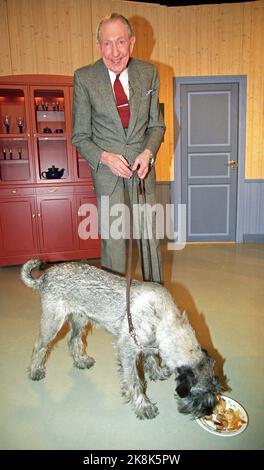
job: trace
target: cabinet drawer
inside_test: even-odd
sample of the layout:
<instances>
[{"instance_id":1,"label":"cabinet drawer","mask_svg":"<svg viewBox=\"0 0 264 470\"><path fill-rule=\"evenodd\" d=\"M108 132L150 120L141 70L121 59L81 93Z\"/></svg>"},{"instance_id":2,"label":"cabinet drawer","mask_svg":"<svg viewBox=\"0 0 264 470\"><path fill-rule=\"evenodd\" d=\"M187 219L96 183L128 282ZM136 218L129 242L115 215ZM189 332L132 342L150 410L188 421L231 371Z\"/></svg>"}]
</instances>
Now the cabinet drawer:
<instances>
[{"instance_id":1,"label":"cabinet drawer","mask_svg":"<svg viewBox=\"0 0 264 470\"><path fill-rule=\"evenodd\" d=\"M25 188L15 187L16 186L9 188L1 188L0 191L0 197L15 196L29 196L34 195L34 188Z\"/></svg>"},{"instance_id":2,"label":"cabinet drawer","mask_svg":"<svg viewBox=\"0 0 264 470\"><path fill-rule=\"evenodd\" d=\"M91 193L95 194L95 189L93 183L91 182L93 181L89 182L84 186L76 186L75 188L75 192L78 194L84 194Z\"/></svg>"},{"instance_id":3,"label":"cabinet drawer","mask_svg":"<svg viewBox=\"0 0 264 470\"><path fill-rule=\"evenodd\" d=\"M73 187L69 186L63 186L55 185L53 186L37 188L36 189L36 194L39 195L46 195L50 194L50 195L72 194L73 192Z\"/></svg>"}]
</instances>

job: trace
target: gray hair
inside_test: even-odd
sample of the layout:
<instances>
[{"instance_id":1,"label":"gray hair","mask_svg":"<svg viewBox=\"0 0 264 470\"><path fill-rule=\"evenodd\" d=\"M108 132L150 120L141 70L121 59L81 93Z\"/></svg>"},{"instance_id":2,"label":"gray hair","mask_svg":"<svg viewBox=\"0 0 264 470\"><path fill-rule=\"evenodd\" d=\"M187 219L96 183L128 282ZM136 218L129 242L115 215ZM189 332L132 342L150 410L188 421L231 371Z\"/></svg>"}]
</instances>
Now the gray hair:
<instances>
[{"instance_id":1,"label":"gray hair","mask_svg":"<svg viewBox=\"0 0 264 470\"><path fill-rule=\"evenodd\" d=\"M132 27L128 20L122 15L117 13L113 13L110 15L106 16L103 18L101 20L98 25L96 35L97 41L100 41L101 30L103 25L104 24L108 22L115 21L119 20L120 21L126 26L128 33L130 39L133 35L133 32Z\"/></svg>"}]
</instances>

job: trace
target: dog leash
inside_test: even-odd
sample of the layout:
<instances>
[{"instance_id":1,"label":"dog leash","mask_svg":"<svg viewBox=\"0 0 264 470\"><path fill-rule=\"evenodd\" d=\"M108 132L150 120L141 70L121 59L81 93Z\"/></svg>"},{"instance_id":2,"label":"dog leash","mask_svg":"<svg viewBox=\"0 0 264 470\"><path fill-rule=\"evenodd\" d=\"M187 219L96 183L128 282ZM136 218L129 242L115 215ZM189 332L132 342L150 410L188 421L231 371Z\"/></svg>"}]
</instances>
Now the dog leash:
<instances>
[{"instance_id":1,"label":"dog leash","mask_svg":"<svg viewBox=\"0 0 264 470\"><path fill-rule=\"evenodd\" d=\"M144 281L148 281L153 282L153 273L152 262L150 244L150 237L148 231L147 209L145 215L144 217L143 215L143 224L141 220L140 223L141 233L140 240L141 262L141 268L144 280ZM146 229L146 240L148 263L149 268L148 279L146 279L144 271L143 252L143 244L144 230L144 226ZM139 189L139 193L141 196L143 201L143 205L146 209L146 200L145 183L144 180L140 180Z\"/></svg>"},{"instance_id":2,"label":"dog leash","mask_svg":"<svg viewBox=\"0 0 264 470\"><path fill-rule=\"evenodd\" d=\"M128 193L129 209L129 222L130 226L129 231L128 254L127 270L126 275L126 301L127 317L128 323L129 333L133 339L136 345L139 346L134 327L131 314L131 310L130 305L131 307L130 299L132 271L132 260L133 238L133 203L134 189L136 182L137 177L135 170L132 175L132 190L131 201Z\"/></svg>"},{"instance_id":3,"label":"dog leash","mask_svg":"<svg viewBox=\"0 0 264 470\"><path fill-rule=\"evenodd\" d=\"M146 201L144 180L140 180L138 185L138 178L137 173L135 170L132 175L132 189L131 200L129 197L130 228L129 232L128 255L128 259L126 277L126 297L127 317L128 321L129 333L138 347L140 347L135 331L132 319L131 310L130 294L131 290L132 266L132 260L133 238L133 221L134 223L133 211L134 191L136 186L137 194L138 197L138 190L142 197L144 206L146 205ZM147 280L153 280L153 275L151 258L150 245L148 234L147 235L147 248L149 265L149 269L150 279ZM142 240L143 236L142 229L143 225L141 220L139 224L141 229L140 238L141 259L142 265L142 273L144 273L143 268L143 251ZM147 228L147 222L146 225Z\"/></svg>"}]
</instances>

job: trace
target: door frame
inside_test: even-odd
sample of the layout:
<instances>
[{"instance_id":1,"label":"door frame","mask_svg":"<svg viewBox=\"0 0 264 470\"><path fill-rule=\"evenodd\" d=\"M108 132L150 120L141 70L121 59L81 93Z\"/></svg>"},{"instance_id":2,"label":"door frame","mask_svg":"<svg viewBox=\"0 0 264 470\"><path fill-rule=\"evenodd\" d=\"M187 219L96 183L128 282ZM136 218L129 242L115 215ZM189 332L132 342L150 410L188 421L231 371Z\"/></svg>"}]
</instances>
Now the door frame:
<instances>
[{"instance_id":1,"label":"door frame","mask_svg":"<svg viewBox=\"0 0 264 470\"><path fill-rule=\"evenodd\" d=\"M181 117L180 94L180 85L197 84L235 83L237 83L239 90L238 103L239 107L238 114L238 168L237 191L236 238L236 242L243 242L243 227L244 205L244 192L245 170L245 156L246 134L246 109L247 75L222 75L220 76L206 76L174 77L174 138L175 145L174 158L174 179L171 183L171 199L174 204L175 209L174 214L174 220L177 221L177 212L178 204L181 204L181 173L181 136L180 127Z\"/></svg>"}]
</instances>

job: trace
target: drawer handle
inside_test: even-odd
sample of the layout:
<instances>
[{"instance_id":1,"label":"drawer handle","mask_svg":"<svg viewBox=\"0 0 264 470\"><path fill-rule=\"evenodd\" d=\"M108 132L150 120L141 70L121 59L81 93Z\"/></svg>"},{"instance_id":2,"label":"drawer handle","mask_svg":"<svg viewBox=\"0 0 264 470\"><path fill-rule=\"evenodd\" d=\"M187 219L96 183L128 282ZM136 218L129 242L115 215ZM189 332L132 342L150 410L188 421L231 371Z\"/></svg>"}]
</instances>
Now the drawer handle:
<instances>
[{"instance_id":1,"label":"drawer handle","mask_svg":"<svg viewBox=\"0 0 264 470\"><path fill-rule=\"evenodd\" d=\"M49 193L50 192L54 193L58 191L58 188L56 187L49 189Z\"/></svg>"},{"instance_id":2,"label":"drawer handle","mask_svg":"<svg viewBox=\"0 0 264 470\"><path fill-rule=\"evenodd\" d=\"M16 194L18 192L16 191L18 190L15 189L11 190L12 195L13 194Z\"/></svg>"}]
</instances>

